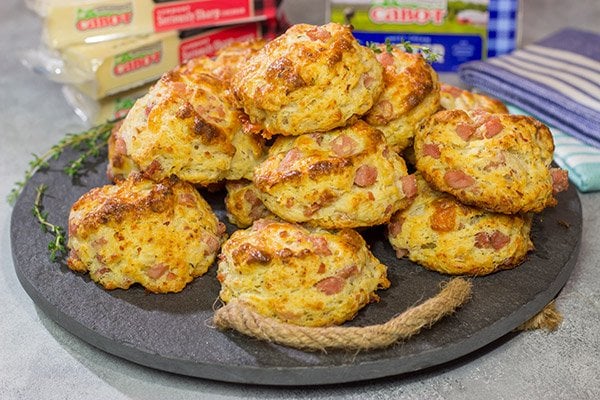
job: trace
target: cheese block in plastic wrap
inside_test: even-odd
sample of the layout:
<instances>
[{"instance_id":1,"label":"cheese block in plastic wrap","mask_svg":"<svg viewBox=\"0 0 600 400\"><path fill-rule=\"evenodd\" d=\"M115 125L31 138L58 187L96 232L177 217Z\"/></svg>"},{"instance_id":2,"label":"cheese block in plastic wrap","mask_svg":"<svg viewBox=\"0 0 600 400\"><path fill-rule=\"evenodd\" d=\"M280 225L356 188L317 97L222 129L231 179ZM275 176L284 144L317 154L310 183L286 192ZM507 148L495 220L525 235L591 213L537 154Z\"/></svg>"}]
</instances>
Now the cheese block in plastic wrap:
<instances>
[{"instance_id":1,"label":"cheese block in plastic wrap","mask_svg":"<svg viewBox=\"0 0 600 400\"><path fill-rule=\"evenodd\" d=\"M65 0L28 0L30 7L44 17L44 41L47 46L54 49L61 49L75 44L92 43L129 36L223 25L260 21L275 18L279 1L227 0Z\"/></svg>"},{"instance_id":2,"label":"cheese block in plastic wrap","mask_svg":"<svg viewBox=\"0 0 600 400\"><path fill-rule=\"evenodd\" d=\"M39 67L32 65L33 70L46 70L48 79L74 86L81 92L93 99L99 99L137 87L156 80L165 72L194 57L201 56L212 56L221 48L234 41L241 41L259 38L271 39L275 34L276 24L274 20L192 31L158 33L147 35L124 38L100 43L71 46L63 50L58 56L56 68ZM48 60L32 60L29 64L49 64Z\"/></svg>"}]
</instances>

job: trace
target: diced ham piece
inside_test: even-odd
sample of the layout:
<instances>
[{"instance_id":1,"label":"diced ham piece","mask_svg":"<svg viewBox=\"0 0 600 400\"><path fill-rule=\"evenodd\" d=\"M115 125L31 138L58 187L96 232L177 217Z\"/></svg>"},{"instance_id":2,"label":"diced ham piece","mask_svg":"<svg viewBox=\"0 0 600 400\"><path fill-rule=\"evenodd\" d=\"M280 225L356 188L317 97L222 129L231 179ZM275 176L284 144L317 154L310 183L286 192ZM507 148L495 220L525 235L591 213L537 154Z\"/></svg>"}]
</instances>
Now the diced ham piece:
<instances>
[{"instance_id":1,"label":"diced ham piece","mask_svg":"<svg viewBox=\"0 0 600 400\"><path fill-rule=\"evenodd\" d=\"M400 217L396 217L392 219L388 225L388 232L390 236L394 237L401 233L403 224L405 222L405 218Z\"/></svg>"},{"instance_id":2,"label":"diced ham piece","mask_svg":"<svg viewBox=\"0 0 600 400\"><path fill-rule=\"evenodd\" d=\"M162 169L162 165L160 163L157 159L154 159L143 172L146 177L152 178L156 174L160 173Z\"/></svg>"},{"instance_id":3,"label":"diced ham piece","mask_svg":"<svg viewBox=\"0 0 600 400\"><path fill-rule=\"evenodd\" d=\"M327 241L324 237L311 235L309 237L308 235L308 240L312 243L315 249L315 254L319 255L328 256L332 254Z\"/></svg>"},{"instance_id":4,"label":"diced ham piece","mask_svg":"<svg viewBox=\"0 0 600 400\"><path fill-rule=\"evenodd\" d=\"M400 259L408 255L408 249L396 249L396 257Z\"/></svg>"},{"instance_id":5,"label":"diced ham piece","mask_svg":"<svg viewBox=\"0 0 600 400\"><path fill-rule=\"evenodd\" d=\"M320 274L325 273L326 269L326 265L324 263L320 263L319 267L317 271L317 273L319 273Z\"/></svg>"},{"instance_id":6,"label":"diced ham piece","mask_svg":"<svg viewBox=\"0 0 600 400\"><path fill-rule=\"evenodd\" d=\"M251 229L256 231L261 230L265 227L273 223L275 221L268 219L261 219L254 221L252 226Z\"/></svg>"},{"instance_id":7,"label":"diced ham piece","mask_svg":"<svg viewBox=\"0 0 600 400\"><path fill-rule=\"evenodd\" d=\"M379 53L376 57L377 59L384 67L393 65L394 61L394 59L393 55L386 51Z\"/></svg>"},{"instance_id":8,"label":"diced ham piece","mask_svg":"<svg viewBox=\"0 0 600 400\"><path fill-rule=\"evenodd\" d=\"M302 153L301 152L298 148L291 148L293 149L289 150L281 161L278 167L278 170L282 171L286 171L287 170L300 158Z\"/></svg>"},{"instance_id":9,"label":"diced ham piece","mask_svg":"<svg viewBox=\"0 0 600 400\"><path fill-rule=\"evenodd\" d=\"M372 108L377 112L377 116L381 123L386 123L393 119L394 114L394 110L393 106L391 102L387 100L381 100Z\"/></svg>"},{"instance_id":10,"label":"diced ham piece","mask_svg":"<svg viewBox=\"0 0 600 400\"><path fill-rule=\"evenodd\" d=\"M322 292L327 295L331 295L339 293L343 289L345 282L343 278L336 276L331 276L333 277L328 277L321 280L315 284L315 287Z\"/></svg>"},{"instance_id":11,"label":"diced ham piece","mask_svg":"<svg viewBox=\"0 0 600 400\"><path fill-rule=\"evenodd\" d=\"M451 170L446 172L444 176L444 181L451 187L455 189L463 189L471 186L475 184L475 179L468 175L464 172L459 170Z\"/></svg>"},{"instance_id":12,"label":"diced ham piece","mask_svg":"<svg viewBox=\"0 0 600 400\"><path fill-rule=\"evenodd\" d=\"M441 154L439 146L437 144L425 143L423 147L423 155L425 156L429 156L435 159L439 159Z\"/></svg>"},{"instance_id":13,"label":"diced ham piece","mask_svg":"<svg viewBox=\"0 0 600 400\"><path fill-rule=\"evenodd\" d=\"M187 85L183 82L172 82L172 84L173 92L178 95L184 98L187 94Z\"/></svg>"},{"instance_id":14,"label":"diced ham piece","mask_svg":"<svg viewBox=\"0 0 600 400\"><path fill-rule=\"evenodd\" d=\"M127 151L126 144L123 138L118 135L115 135L115 143L114 141L115 146L114 148L116 153L126 155Z\"/></svg>"},{"instance_id":15,"label":"diced ham piece","mask_svg":"<svg viewBox=\"0 0 600 400\"><path fill-rule=\"evenodd\" d=\"M475 247L480 248L486 248L490 247L490 236L488 233L484 232L478 232L475 236Z\"/></svg>"},{"instance_id":16,"label":"diced ham piece","mask_svg":"<svg viewBox=\"0 0 600 400\"><path fill-rule=\"evenodd\" d=\"M349 278L349 277L357 275L359 272L358 267L354 264L352 265L344 268L337 273L337 276L342 278L345 279Z\"/></svg>"},{"instance_id":17,"label":"diced ham piece","mask_svg":"<svg viewBox=\"0 0 600 400\"><path fill-rule=\"evenodd\" d=\"M553 190L553 195L563 191L567 190L569 185L568 176L568 171L558 168L551 168L550 173L552 178Z\"/></svg>"},{"instance_id":18,"label":"diced ham piece","mask_svg":"<svg viewBox=\"0 0 600 400\"><path fill-rule=\"evenodd\" d=\"M480 232L475 235L475 247L482 248L492 248L497 251L502 248L510 242L510 237L507 235L497 230L495 230L491 235L486 232Z\"/></svg>"},{"instance_id":19,"label":"diced ham piece","mask_svg":"<svg viewBox=\"0 0 600 400\"><path fill-rule=\"evenodd\" d=\"M154 279L159 279L168 269L168 265L167 265L163 263L159 263L154 265L145 271L146 274L149 278Z\"/></svg>"},{"instance_id":20,"label":"diced ham piece","mask_svg":"<svg viewBox=\"0 0 600 400\"><path fill-rule=\"evenodd\" d=\"M356 174L354 180L354 184L360 187L367 187L372 185L376 182L378 173L377 168L369 165L362 165L357 169Z\"/></svg>"},{"instance_id":21,"label":"diced ham piece","mask_svg":"<svg viewBox=\"0 0 600 400\"><path fill-rule=\"evenodd\" d=\"M321 27L316 27L308 31L307 30L307 35L311 40L316 41L316 40L325 41L331 38L331 34L325 29Z\"/></svg>"},{"instance_id":22,"label":"diced ham piece","mask_svg":"<svg viewBox=\"0 0 600 400\"><path fill-rule=\"evenodd\" d=\"M476 128L473 126L469 124L463 123L459 123L456 128L456 132L460 138L461 137L465 141L469 139L475 132Z\"/></svg>"},{"instance_id":23,"label":"diced ham piece","mask_svg":"<svg viewBox=\"0 0 600 400\"><path fill-rule=\"evenodd\" d=\"M207 247L207 254L212 254L216 252L217 252L220 247L220 243L218 239L214 236L209 234L205 237L204 242L206 243Z\"/></svg>"},{"instance_id":24,"label":"diced ham piece","mask_svg":"<svg viewBox=\"0 0 600 400\"><path fill-rule=\"evenodd\" d=\"M358 145L356 141L350 137L346 135L341 135L333 140L332 145L332 149L335 154L340 157L351 156L356 150Z\"/></svg>"},{"instance_id":25,"label":"diced ham piece","mask_svg":"<svg viewBox=\"0 0 600 400\"><path fill-rule=\"evenodd\" d=\"M226 225L223 222L219 221L218 220L217 229L217 233L220 237L221 236L226 233L227 229Z\"/></svg>"},{"instance_id":26,"label":"diced ham piece","mask_svg":"<svg viewBox=\"0 0 600 400\"><path fill-rule=\"evenodd\" d=\"M499 118L495 117L491 118L485 122L485 130L484 137L487 138L492 138L503 130L503 126Z\"/></svg>"},{"instance_id":27,"label":"diced ham piece","mask_svg":"<svg viewBox=\"0 0 600 400\"><path fill-rule=\"evenodd\" d=\"M416 196L417 192L417 185L416 178L414 174L409 175L401 177L402 189L406 198L412 198Z\"/></svg>"},{"instance_id":28,"label":"diced ham piece","mask_svg":"<svg viewBox=\"0 0 600 400\"><path fill-rule=\"evenodd\" d=\"M364 86L368 89L370 89L373 85L375 82L375 78L369 74L365 73L362 76Z\"/></svg>"},{"instance_id":29,"label":"diced ham piece","mask_svg":"<svg viewBox=\"0 0 600 400\"><path fill-rule=\"evenodd\" d=\"M509 243L511 238L507 235L497 230L492 234L491 239L491 244L494 249L495 250L499 250Z\"/></svg>"}]
</instances>

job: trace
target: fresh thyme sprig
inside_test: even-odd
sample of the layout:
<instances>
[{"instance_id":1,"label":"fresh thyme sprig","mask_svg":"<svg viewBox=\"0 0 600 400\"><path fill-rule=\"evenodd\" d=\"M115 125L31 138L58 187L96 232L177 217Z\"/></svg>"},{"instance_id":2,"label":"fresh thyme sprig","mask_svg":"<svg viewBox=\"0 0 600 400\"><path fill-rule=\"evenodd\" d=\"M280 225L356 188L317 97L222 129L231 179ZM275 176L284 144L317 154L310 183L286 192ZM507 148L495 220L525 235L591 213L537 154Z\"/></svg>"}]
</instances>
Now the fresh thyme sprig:
<instances>
[{"instance_id":1,"label":"fresh thyme sprig","mask_svg":"<svg viewBox=\"0 0 600 400\"><path fill-rule=\"evenodd\" d=\"M48 243L48 249L50 252L50 259L53 263L62 256L66 254L66 240L64 228L53 224L48 221L48 213L43 208L42 202L47 186L43 184L36 188L36 197L32 211L41 227L42 231L51 233L54 237L54 239Z\"/></svg>"},{"instance_id":2,"label":"fresh thyme sprig","mask_svg":"<svg viewBox=\"0 0 600 400\"><path fill-rule=\"evenodd\" d=\"M66 148L71 147L80 150L81 154L74 160L70 161L63 169L68 176L74 177L80 174L83 168L84 163L89 159L98 156L101 150L106 144L113 128L119 120L110 121L79 133L68 134L46 152L40 156L33 154L33 160L29 161L29 168L25 171L23 180L16 182L13 188L7 198L9 204L14 205L23 188L33 175L37 171L48 167L49 160L58 158Z\"/></svg>"},{"instance_id":3,"label":"fresh thyme sprig","mask_svg":"<svg viewBox=\"0 0 600 400\"><path fill-rule=\"evenodd\" d=\"M384 41L386 52L391 53L395 47L402 48L405 52L409 53L413 53L417 52L421 54L428 63L433 63L439 59L439 54L432 51L429 47L425 46L417 45L413 44L406 40L402 39L400 45L394 45L389 38L386 38L385 43ZM382 50L378 42L366 42L366 46L377 54L382 53Z\"/></svg>"}]
</instances>

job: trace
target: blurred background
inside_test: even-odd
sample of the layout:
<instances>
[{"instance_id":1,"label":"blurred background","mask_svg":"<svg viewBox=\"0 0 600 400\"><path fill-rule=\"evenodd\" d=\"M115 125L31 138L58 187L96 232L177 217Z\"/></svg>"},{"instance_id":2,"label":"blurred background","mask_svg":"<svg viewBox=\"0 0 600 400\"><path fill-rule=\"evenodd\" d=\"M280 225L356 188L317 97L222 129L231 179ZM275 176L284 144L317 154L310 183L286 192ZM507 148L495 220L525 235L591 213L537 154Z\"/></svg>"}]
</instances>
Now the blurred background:
<instances>
[{"instance_id":1,"label":"blurred background","mask_svg":"<svg viewBox=\"0 0 600 400\"><path fill-rule=\"evenodd\" d=\"M211 56L230 42L256 38L271 39L291 25L297 23L324 24L330 21L353 24L355 35L363 44L388 40L394 43L405 41L430 48L440 56L432 65L440 73L442 81L459 86L463 85L456 74L459 66L467 62L505 54L568 26L597 32L600 19L600 0L580 0L574 3L557 0L418 0L407 2L396 0L291 0L212 2L214 8L198 8L200 3L189 0L171 1L137 0L87 0L75 3L63 0L25 0L27 6L38 14L40 27L39 46L19 50L18 57L30 70L62 85L62 95L75 113L89 126L122 116L162 73L195 56Z\"/></svg>"}]
</instances>

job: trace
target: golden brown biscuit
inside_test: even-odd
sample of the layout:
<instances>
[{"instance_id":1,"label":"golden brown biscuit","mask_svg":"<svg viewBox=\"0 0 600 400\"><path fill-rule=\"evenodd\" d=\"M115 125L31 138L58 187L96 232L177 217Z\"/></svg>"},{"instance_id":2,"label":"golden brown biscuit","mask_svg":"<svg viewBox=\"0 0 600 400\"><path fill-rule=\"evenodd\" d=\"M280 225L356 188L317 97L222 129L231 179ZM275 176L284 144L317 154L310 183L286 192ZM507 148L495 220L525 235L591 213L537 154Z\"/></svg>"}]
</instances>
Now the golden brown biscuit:
<instances>
[{"instance_id":1,"label":"golden brown biscuit","mask_svg":"<svg viewBox=\"0 0 600 400\"><path fill-rule=\"evenodd\" d=\"M107 168L107 178L113 182L117 182L126 178L131 173L140 171L133 160L127 156L126 146L124 141L120 135L119 131L121 124L117 124L113 129L107 143L108 154L107 157L108 161Z\"/></svg>"},{"instance_id":2,"label":"golden brown biscuit","mask_svg":"<svg viewBox=\"0 0 600 400\"><path fill-rule=\"evenodd\" d=\"M264 139L259 135L241 128L234 135L232 139L232 143L235 149L231 164L229 169L225 175L225 179L230 180L236 180L243 179L252 180L255 167L266 158L267 150Z\"/></svg>"},{"instance_id":3,"label":"golden brown biscuit","mask_svg":"<svg viewBox=\"0 0 600 400\"><path fill-rule=\"evenodd\" d=\"M276 218L264 205L260 199L257 191L252 181L244 180L228 181L225 185L226 191L225 204L228 220L233 224L240 228L247 228L255 221L262 218Z\"/></svg>"},{"instance_id":4,"label":"golden brown biscuit","mask_svg":"<svg viewBox=\"0 0 600 400\"><path fill-rule=\"evenodd\" d=\"M389 144L395 151L399 152L412 145L414 135L416 130L422 121L437 111L440 106L439 84L437 74L421 55L408 53L395 46L381 45L375 48L378 52L376 57L383 67L384 89L378 100L370 111L363 118L370 124L383 132Z\"/></svg>"},{"instance_id":5,"label":"golden brown biscuit","mask_svg":"<svg viewBox=\"0 0 600 400\"><path fill-rule=\"evenodd\" d=\"M267 208L282 219L293 222L303 222L329 229L361 227L386 223L395 211L407 206L409 200L415 193L414 177L407 174L406 165L401 157L389 149L381 132L359 120L353 125L324 133L307 134L295 137L279 137L270 149L267 159L255 168L254 182L260 197Z\"/></svg>"},{"instance_id":6,"label":"golden brown biscuit","mask_svg":"<svg viewBox=\"0 0 600 400\"><path fill-rule=\"evenodd\" d=\"M412 204L406 209L394 214L388 226L388 239L397 252L398 257L408 256L410 260L432 270L447 274L458 275L486 275L502 269L514 268L525 259L527 252L533 249L533 244L530 239L531 215L508 215L488 212L474 207L464 205L450 195L433 190L417 173L418 194Z\"/></svg>"},{"instance_id":7,"label":"golden brown biscuit","mask_svg":"<svg viewBox=\"0 0 600 400\"><path fill-rule=\"evenodd\" d=\"M222 79L225 83L229 84L233 76L237 75L239 69L244 66L248 59L258 52L267 43L263 38L244 41L238 41L232 42L219 50L216 54L215 59L215 67L213 71L215 75Z\"/></svg>"},{"instance_id":8,"label":"golden brown biscuit","mask_svg":"<svg viewBox=\"0 0 600 400\"><path fill-rule=\"evenodd\" d=\"M247 134L242 130L242 115L236 108L223 83L211 73L215 63L207 58L195 58L165 74L146 96L138 100L130 111L119 131L119 136L122 140L121 149L145 176L155 180L173 175L192 183L205 186L226 179L251 178L254 166L262 155L262 141ZM236 151L237 142L244 148Z\"/></svg>"},{"instance_id":9,"label":"golden brown biscuit","mask_svg":"<svg viewBox=\"0 0 600 400\"><path fill-rule=\"evenodd\" d=\"M529 212L539 212L545 208L556 204L555 192L566 189L566 172L559 169L550 169L554 148L553 139L547 127L531 117L505 114L491 114L478 110L466 112L461 110L446 110L434 114L417 133L414 144L417 168L434 188L455 195L461 202L491 211L509 214Z\"/></svg>"},{"instance_id":10,"label":"golden brown biscuit","mask_svg":"<svg viewBox=\"0 0 600 400\"><path fill-rule=\"evenodd\" d=\"M379 299L375 291L379 288L387 288L390 284L386 276L387 270L369 251L363 238L353 230L347 229L334 233L319 229L310 230L295 224L260 219L249 229L236 231L223 245L219 260L217 277L221 283L220 297L226 304L235 298L249 305L262 315L297 325L310 326L326 326L340 324L352 318L365 305Z\"/></svg>"},{"instance_id":11,"label":"golden brown biscuit","mask_svg":"<svg viewBox=\"0 0 600 400\"><path fill-rule=\"evenodd\" d=\"M144 178L140 174L134 173L116 185L108 185L90 190L73 204L69 217L69 244L70 252L67 262L69 268L81 272L89 272L91 279L108 289L120 288L126 289L136 282L155 293L178 292L196 277L205 273L213 262L224 238L225 228L217 219L208 204L191 185L174 177L166 178L157 183Z\"/></svg>"},{"instance_id":12,"label":"golden brown biscuit","mask_svg":"<svg viewBox=\"0 0 600 400\"><path fill-rule=\"evenodd\" d=\"M294 25L284 34L268 43L251 58L232 80L233 91L252 122L264 126L266 137L273 134L294 135L329 130L343 126L352 118L366 113L373 105L382 90L382 67L377 61L372 50L360 46L352 34L350 27L330 23L323 26L303 24Z\"/></svg>"},{"instance_id":13,"label":"golden brown biscuit","mask_svg":"<svg viewBox=\"0 0 600 400\"><path fill-rule=\"evenodd\" d=\"M481 94L471 92L445 83L441 83L440 90L441 99L440 99L441 107L448 110L453 109L459 109L467 111L479 109L491 113L507 113L509 112L506 106L500 100Z\"/></svg>"}]
</instances>

